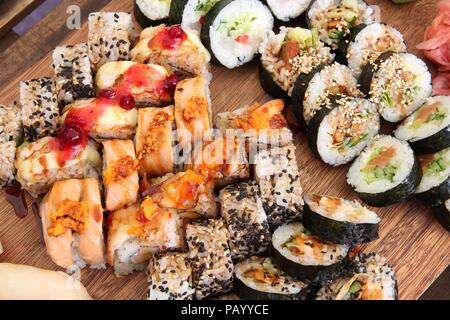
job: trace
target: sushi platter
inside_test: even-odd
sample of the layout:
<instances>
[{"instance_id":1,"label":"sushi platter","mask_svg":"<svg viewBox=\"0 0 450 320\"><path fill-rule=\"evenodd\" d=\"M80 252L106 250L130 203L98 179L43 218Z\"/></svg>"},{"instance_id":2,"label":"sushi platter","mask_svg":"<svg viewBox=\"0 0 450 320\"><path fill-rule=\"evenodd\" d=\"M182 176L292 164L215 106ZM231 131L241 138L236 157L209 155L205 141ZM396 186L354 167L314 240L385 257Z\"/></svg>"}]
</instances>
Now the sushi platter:
<instances>
[{"instance_id":1,"label":"sushi platter","mask_svg":"<svg viewBox=\"0 0 450 320\"><path fill-rule=\"evenodd\" d=\"M345 299L418 299L450 263L450 236L448 223L450 207L450 97L431 94L436 67L416 48L436 14L437 1L417 0L402 7L386 0L341 0L291 1L292 7L282 8L287 1L232 0L171 2L168 24L163 7L147 0L127 1L112 0L101 12L89 14L89 21L35 65L0 87L0 185L6 189L0 195L0 298L6 298L4 287L19 277L18 286L29 285L39 292L38 278L57 287L68 275L41 270L65 271L77 278L86 288L70 294L61 287L48 295L57 298L134 299ZM218 156L227 163L215 162Z\"/></svg>"}]
</instances>

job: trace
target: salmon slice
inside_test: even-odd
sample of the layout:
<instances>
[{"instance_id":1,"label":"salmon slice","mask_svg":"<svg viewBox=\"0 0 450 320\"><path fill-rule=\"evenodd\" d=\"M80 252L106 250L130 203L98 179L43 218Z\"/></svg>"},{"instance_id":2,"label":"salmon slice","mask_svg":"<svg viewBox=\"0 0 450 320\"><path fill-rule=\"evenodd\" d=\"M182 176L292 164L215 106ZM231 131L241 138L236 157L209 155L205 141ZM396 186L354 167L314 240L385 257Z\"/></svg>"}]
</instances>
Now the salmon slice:
<instances>
[{"instance_id":1,"label":"salmon slice","mask_svg":"<svg viewBox=\"0 0 450 320\"><path fill-rule=\"evenodd\" d=\"M256 103L249 107L247 114L241 118L236 119L236 123L235 127L246 131L251 130L260 130L281 129L287 127L287 122L282 113L284 109L284 102L280 99L276 99L268 102L262 105Z\"/></svg>"},{"instance_id":2,"label":"salmon slice","mask_svg":"<svg viewBox=\"0 0 450 320\"><path fill-rule=\"evenodd\" d=\"M295 41L288 41L284 43L280 53L280 58L284 63L288 71L292 69L292 59L296 57L296 56L300 54L300 48L297 42Z\"/></svg>"},{"instance_id":3,"label":"salmon slice","mask_svg":"<svg viewBox=\"0 0 450 320\"><path fill-rule=\"evenodd\" d=\"M377 166L383 169L384 168L388 165L391 159L395 156L396 152L395 148L391 147L384 149L381 153L369 161L368 166L375 167Z\"/></svg>"},{"instance_id":4,"label":"salmon slice","mask_svg":"<svg viewBox=\"0 0 450 320\"><path fill-rule=\"evenodd\" d=\"M431 115L439 111L439 103L435 103L424 106L418 112L416 117L414 121L414 124L419 126L424 123L429 119Z\"/></svg>"}]
</instances>

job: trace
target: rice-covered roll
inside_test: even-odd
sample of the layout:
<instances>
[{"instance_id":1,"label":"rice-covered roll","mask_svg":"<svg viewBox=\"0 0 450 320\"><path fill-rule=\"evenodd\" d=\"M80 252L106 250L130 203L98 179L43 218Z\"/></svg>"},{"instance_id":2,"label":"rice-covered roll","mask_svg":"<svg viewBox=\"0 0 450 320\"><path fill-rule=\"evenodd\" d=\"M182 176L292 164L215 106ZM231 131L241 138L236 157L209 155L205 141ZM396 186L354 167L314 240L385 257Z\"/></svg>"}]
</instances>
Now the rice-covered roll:
<instances>
[{"instance_id":1,"label":"rice-covered roll","mask_svg":"<svg viewBox=\"0 0 450 320\"><path fill-rule=\"evenodd\" d=\"M15 160L16 146L20 141L22 137L22 120L21 111L15 102L13 105L9 106L0 105L0 187L10 184L15 178L15 165L14 167Z\"/></svg>"},{"instance_id":2,"label":"rice-covered roll","mask_svg":"<svg viewBox=\"0 0 450 320\"><path fill-rule=\"evenodd\" d=\"M414 55L409 53L399 53L387 52L379 56L377 60L369 65L360 76L359 80L362 92L376 104L379 112L384 119L390 122L397 122L405 118L419 108L431 94L432 90L431 81L431 75L425 63Z\"/></svg>"},{"instance_id":3,"label":"rice-covered roll","mask_svg":"<svg viewBox=\"0 0 450 320\"><path fill-rule=\"evenodd\" d=\"M262 105L256 102L247 107L240 108L230 112L218 113L215 120L216 127L224 133L228 135L232 135L237 136L242 139L250 139L250 142L271 145L278 145L283 146L292 143L293 137L292 133L288 127L287 121L283 114L284 106L284 101L279 99L270 101Z\"/></svg>"},{"instance_id":4,"label":"rice-covered roll","mask_svg":"<svg viewBox=\"0 0 450 320\"><path fill-rule=\"evenodd\" d=\"M30 142L32 142L44 137L56 134L58 129L58 123L60 115L57 99L55 81L51 78L46 77L27 81L20 81L20 102L22 114L22 121L24 132L24 139Z\"/></svg>"},{"instance_id":5,"label":"rice-covered roll","mask_svg":"<svg viewBox=\"0 0 450 320\"><path fill-rule=\"evenodd\" d=\"M346 66L336 63L327 66L323 65L316 68L309 73L300 75L295 84L292 94L291 105L300 123L304 123L307 127L311 120L319 110L325 106L331 106L331 96L341 96L358 97L362 93L359 91L357 79L353 77L350 69Z\"/></svg>"},{"instance_id":6,"label":"rice-covered roll","mask_svg":"<svg viewBox=\"0 0 450 320\"><path fill-rule=\"evenodd\" d=\"M324 162L330 165L336 166L345 164L351 161L358 156L371 140L378 134L380 127L380 119L376 107L369 100L358 98L343 98L337 97L331 99L331 101L315 113L309 124L308 139L311 148L316 155Z\"/></svg>"},{"instance_id":7,"label":"rice-covered roll","mask_svg":"<svg viewBox=\"0 0 450 320\"><path fill-rule=\"evenodd\" d=\"M105 187L105 196L106 210L111 211L115 211L127 205L135 203L138 199L139 181L138 170L139 162L136 158L134 145L132 140L107 140L102 142L104 147L103 156L104 161L103 170L103 184Z\"/></svg>"},{"instance_id":8,"label":"rice-covered roll","mask_svg":"<svg viewBox=\"0 0 450 320\"><path fill-rule=\"evenodd\" d=\"M189 250L188 256L190 260L194 278L194 283L196 292L195 295L196 299L203 299L231 291L233 286L233 277L234 267L231 258L231 253L228 244L229 234L226 228L224 221L220 219L211 219L209 220L202 220L190 223L186 226L186 238Z\"/></svg>"},{"instance_id":9,"label":"rice-covered roll","mask_svg":"<svg viewBox=\"0 0 450 320\"><path fill-rule=\"evenodd\" d=\"M372 140L366 148L355 161L350 168L347 175L347 181L353 188L361 199L370 206L381 207L397 203L402 201L414 193L422 178L422 171L419 163L412 150L406 142L397 139L391 136L381 135Z\"/></svg>"},{"instance_id":10,"label":"rice-covered roll","mask_svg":"<svg viewBox=\"0 0 450 320\"><path fill-rule=\"evenodd\" d=\"M272 236L272 251L271 249L272 260L278 267L289 275L300 280L310 283L324 283L334 279L341 275L345 268L348 261L348 255L350 246L339 244L328 243L313 235L300 223L292 223L280 226L274 232Z\"/></svg>"},{"instance_id":11,"label":"rice-covered roll","mask_svg":"<svg viewBox=\"0 0 450 320\"><path fill-rule=\"evenodd\" d=\"M148 64L141 64L136 62L126 61L120 61L105 63L98 71L95 80L96 88L100 93L103 89L111 95L116 95L118 99L126 99L133 100L138 107L163 106L170 104L173 100L173 96L178 79L176 75L170 75L164 67L158 65Z\"/></svg>"},{"instance_id":12,"label":"rice-covered roll","mask_svg":"<svg viewBox=\"0 0 450 320\"><path fill-rule=\"evenodd\" d=\"M15 180L15 163L16 143L13 141L6 142L0 142L0 188L10 184Z\"/></svg>"},{"instance_id":13,"label":"rice-covered roll","mask_svg":"<svg viewBox=\"0 0 450 320\"><path fill-rule=\"evenodd\" d=\"M176 1L171 2L169 17L169 22L171 25L178 24L187 29L196 31L199 35L205 20L205 18L208 13L220 0L180 0Z\"/></svg>"},{"instance_id":14,"label":"rice-covered roll","mask_svg":"<svg viewBox=\"0 0 450 320\"><path fill-rule=\"evenodd\" d=\"M88 54L88 47L86 43L81 43L81 44L56 47L53 53L53 62L52 66L54 71L55 77L56 89L58 98L58 102L61 108L62 107L76 100L90 98L95 96L95 92L94 88L90 62Z\"/></svg>"},{"instance_id":15,"label":"rice-covered roll","mask_svg":"<svg viewBox=\"0 0 450 320\"><path fill-rule=\"evenodd\" d=\"M103 232L103 210L101 200L99 181L93 178L81 180L73 179L56 182L49 193L45 197L40 206L39 211L42 221L44 238L48 254L55 264L72 272L79 268L83 268L88 265L92 268L99 269L105 268L105 250Z\"/></svg>"},{"instance_id":16,"label":"rice-covered roll","mask_svg":"<svg viewBox=\"0 0 450 320\"><path fill-rule=\"evenodd\" d=\"M307 10L312 0L265 0L265 1L275 17L279 20L286 22L299 17L303 13Z\"/></svg>"},{"instance_id":17,"label":"rice-covered roll","mask_svg":"<svg viewBox=\"0 0 450 320\"><path fill-rule=\"evenodd\" d=\"M264 210L261 199L258 194L259 190L256 182L251 181L231 185L225 188L220 191L219 199L221 207L221 215L226 222L230 234L229 243L233 260L241 260L254 255L258 255L268 250L270 241L269 225L267 220L267 216Z\"/></svg>"},{"instance_id":18,"label":"rice-covered roll","mask_svg":"<svg viewBox=\"0 0 450 320\"><path fill-rule=\"evenodd\" d=\"M141 193L145 196L151 196L156 203L166 208L172 208L178 210L187 211L201 217L215 217L217 213L217 208L214 193L214 182L206 177L191 170L187 170L176 174L169 174L163 177L151 180L151 185Z\"/></svg>"},{"instance_id":19,"label":"rice-covered roll","mask_svg":"<svg viewBox=\"0 0 450 320\"><path fill-rule=\"evenodd\" d=\"M174 172L174 151L173 153L174 138L172 132L175 127L174 118L174 106L169 106L162 108L142 108L138 110L138 124L135 138L137 158L139 159L139 172L141 176L155 177L164 175Z\"/></svg>"},{"instance_id":20,"label":"rice-covered roll","mask_svg":"<svg viewBox=\"0 0 450 320\"><path fill-rule=\"evenodd\" d=\"M433 207L433 212L435 216L444 228L448 230L450 233L450 199Z\"/></svg>"},{"instance_id":21,"label":"rice-covered roll","mask_svg":"<svg viewBox=\"0 0 450 320\"><path fill-rule=\"evenodd\" d=\"M310 287L303 282L287 275L276 266L269 257L258 257L254 256L235 265L235 274L234 289L240 298L248 300L306 300L310 293Z\"/></svg>"},{"instance_id":22,"label":"rice-covered roll","mask_svg":"<svg viewBox=\"0 0 450 320\"><path fill-rule=\"evenodd\" d=\"M254 160L254 171L256 180L259 186L263 207L268 217L268 221L271 226L275 226L301 218L303 207L302 188L300 182L300 178L295 151L295 146L291 144L284 147L279 147L263 150L257 153Z\"/></svg>"},{"instance_id":23,"label":"rice-covered roll","mask_svg":"<svg viewBox=\"0 0 450 320\"><path fill-rule=\"evenodd\" d=\"M340 278L333 282L322 287L317 294L317 300L398 300L398 295L396 274L385 258L375 253L361 253L355 258L353 271L350 275Z\"/></svg>"},{"instance_id":24,"label":"rice-covered roll","mask_svg":"<svg viewBox=\"0 0 450 320\"><path fill-rule=\"evenodd\" d=\"M415 152L421 154L434 153L450 146L450 97L444 96L436 96L427 99L424 105L423 105L406 119L403 122L395 131L395 136L399 139L408 141Z\"/></svg>"},{"instance_id":25,"label":"rice-covered roll","mask_svg":"<svg viewBox=\"0 0 450 320\"><path fill-rule=\"evenodd\" d=\"M162 251L171 250L183 249L184 243L183 223L175 210L164 208L160 206L150 197L146 197L142 202L111 213L108 223L107 252L107 261L109 265L113 266L116 276L124 276L132 273L136 271L143 271L148 265L149 259L154 255Z\"/></svg>"},{"instance_id":26,"label":"rice-covered roll","mask_svg":"<svg viewBox=\"0 0 450 320\"><path fill-rule=\"evenodd\" d=\"M166 26L163 24L156 27L148 28L142 31L138 42L131 52L131 60L141 63L152 63L162 65L168 70L184 78L198 76L203 76L210 81L209 62L211 58L210 54L205 48L196 34L192 31L185 29L178 25L170 26Z\"/></svg>"},{"instance_id":27,"label":"rice-covered roll","mask_svg":"<svg viewBox=\"0 0 450 320\"><path fill-rule=\"evenodd\" d=\"M252 60L258 52L260 45L267 37L274 25L274 19L269 9L258 0L221 0L207 15L201 33L201 39L211 54L215 62L219 63L229 69L238 67Z\"/></svg>"},{"instance_id":28,"label":"rice-covered roll","mask_svg":"<svg viewBox=\"0 0 450 320\"><path fill-rule=\"evenodd\" d=\"M131 14L120 12L95 12L89 14L88 23L89 32L88 33L88 40L89 58L91 63L91 67L94 73L105 63L113 61L124 61L129 60L131 47L136 37L134 26Z\"/></svg>"},{"instance_id":29,"label":"rice-covered roll","mask_svg":"<svg viewBox=\"0 0 450 320\"><path fill-rule=\"evenodd\" d=\"M192 300L194 296L195 292L193 285L192 269L189 262L187 255L183 253L170 252L168 253L161 253L156 255L150 260L149 269L149 278L148 276L149 287L147 299L150 300Z\"/></svg>"},{"instance_id":30,"label":"rice-covered roll","mask_svg":"<svg viewBox=\"0 0 450 320\"><path fill-rule=\"evenodd\" d=\"M375 21L374 10L370 7L362 0L314 0L307 11L306 16L307 24L311 27L317 28L319 32L319 38L334 49L338 48L339 43L345 36L349 35L354 28L362 24L370 24Z\"/></svg>"},{"instance_id":31,"label":"rice-covered roll","mask_svg":"<svg viewBox=\"0 0 450 320\"><path fill-rule=\"evenodd\" d=\"M339 59L350 67L355 77L359 77L363 70L368 64L373 63L383 52L405 52L407 48L402 35L398 30L388 25L381 23L374 23L367 25L362 25L355 28L339 45L338 55Z\"/></svg>"},{"instance_id":32,"label":"rice-covered roll","mask_svg":"<svg viewBox=\"0 0 450 320\"><path fill-rule=\"evenodd\" d=\"M417 186L416 195L426 202L432 205L444 202L450 198L450 147L433 154L420 155L418 158L422 169L423 175L419 185Z\"/></svg>"},{"instance_id":33,"label":"rice-covered roll","mask_svg":"<svg viewBox=\"0 0 450 320\"><path fill-rule=\"evenodd\" d=\"M134 15L137 21L142 28L145 28L158 25L167 22L169 16L170 8L172 1L170 0L134 0Z\"/></svg>"},{"instance_id":34,"label":"rice-covered roll","mask_svg":"<svg viewBox=\"0 0 450 320\"><path fill-rule=\"evenodd\" d=\"M26 142L19 146L16 153L15 167L17 170L17 180L25 190L35 197L48 191L55 181L76 178L98 177L102 164L102 160L98 150L98 146L93 142L88 140L87 136L78 127L64 126L61 130L57 137L50 137L42 138L32 143Z\"/></svg>"},{"instance_id":35,"label":"rice-covered roll","mask_svg":"<svg viewBox=\"0 0 450 320\"><path fill-rule=\"evenodd\" d=\"M276 98L285 98L292 95L295 82L300 75L306 76L319 66L328 64L332 62L335 54L331 54L330 49L323 44L318 38L317 29L313 29L309 30L298 27L292 28L281 27L278 35L271 31L268 36L261 45L259 51L261 55L259 71L259 77L261 85L266 92Z\"/></svg>"},{"instance_id":36,"label":"rice-covered roll","mask_svg":"<svg viewBox=\"0 0 450 320\"><path fill-rule=\"evenodd\" d=\"M309 194L305 196L305 208L303 216L303 224L310 232L323 240L338 244L345 244L354 246L369 242L378 239L378 234L379 224L381 220L376 213L363 206L357 201L351 201L340 198L313 194Z\"/></svg>"},{"instance_id":37,"label":"rice-covered roll","mask_svg":"<svg viewBox=\"0 0 450 320\"><path fill-rule=\"evenodd\" d=\"M129 104L129 102L118 98L114 95L110 95L107 91L102 91L99 97L85 100L78 100L66 106L63 110L63 114L61 117L61 123L65 125L77 126L86 132L91 138L99 140L106 139L131 139L135 132L137 124L137 110L134 104Z\"/></svg>"}]
</instances>

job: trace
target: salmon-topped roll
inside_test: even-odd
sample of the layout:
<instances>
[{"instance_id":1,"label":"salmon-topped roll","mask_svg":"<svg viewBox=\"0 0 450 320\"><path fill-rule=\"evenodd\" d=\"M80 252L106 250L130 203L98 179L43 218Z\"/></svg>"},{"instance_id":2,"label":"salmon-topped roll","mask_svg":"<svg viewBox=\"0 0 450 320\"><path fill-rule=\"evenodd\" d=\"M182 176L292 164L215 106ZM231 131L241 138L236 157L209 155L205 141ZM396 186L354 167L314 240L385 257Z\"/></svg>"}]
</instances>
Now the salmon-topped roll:
<instances>
[{"instance_id":1,"label":"salmon-topped roll","mask_svg":"<svg viewBox=\"0 0 450 320\"><path fill-rule=\"evenodd\" d=\"M139 161L140 167L139 171L142 176L155 177L174 172L174 161L173 146L174 142L173 135L173 130L175 126L174 121L174 106L170 106L162 108L143 108L138 110L138 124L135 138L137 155Z\"/></svg>"},{"instance_id":2,"label":"salmon-topped roll","mask_svg":"<svg viewBox=\"0 0 450 320\"><path fill-rule=\"evenodd\" d=\"M88 179L73 179L56 182L49 193L45 197L40 206L40 214L42 218L43 232L47 251L53 261L59 266L73 272L78 268L83 268L87 265L97 269L105 267L105 253L103 233L103 212L98 179L90 178Z\"/></svg>"},{"instance_id":3,"label":"salmon-topped roll","mask_svg":"<svg viewBox=\"0 0 450 320\"><path fill-rule=\"evenodd\" d=\"M136 159L134 145L131 140L108 140L103 142L104 152L104 162L103 181L106 193L106 210L113 211L120 209L126 205L136 203L138 198L139 182L138 169L139 161Z\"/></svg>"},{"instance_id":4,"label":"salmon-topped roll","mask_svg":"<svg viewBox=\"0 0 450 320\"><path fill-rule=\"evenodd\" d=\"M115 274L119 276L127 275L137 271L142 271L147 267L149 259L155 254L167 250L171 250L182 249L184 245L183 223L176 211L162 207L155 202L149 196L140 203L111 213L108 225L107 256L107 261L114 269Z\"/></svg>"}]
</instances>

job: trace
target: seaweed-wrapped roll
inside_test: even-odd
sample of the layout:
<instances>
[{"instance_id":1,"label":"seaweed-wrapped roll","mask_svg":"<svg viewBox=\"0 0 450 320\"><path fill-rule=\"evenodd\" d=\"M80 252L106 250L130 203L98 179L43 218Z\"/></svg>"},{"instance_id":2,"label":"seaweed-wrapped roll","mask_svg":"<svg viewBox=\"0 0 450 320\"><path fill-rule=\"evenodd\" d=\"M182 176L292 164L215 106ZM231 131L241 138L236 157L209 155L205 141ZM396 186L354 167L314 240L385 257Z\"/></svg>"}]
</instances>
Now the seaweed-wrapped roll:
<instances>
[{"instance_id":1,"label":"seaweed-wrapped roll","mask_svg":"<svg viewBox=\"0 0 450 320\"><path fill-rule=\"evenodd\" d=\"M286 22L297 18L306 11L312 0L265 0L268 6L274 15L278 20Z\"/></svg>"},{"instance_id":2,"label":"seaweed-wrapped roll","mask_svg":"<svg viewBox=\"0 0 450 320\"><path fill-rule=\"evenodd\" d=\"M446 228L450 233L450 199L442 203L437 205L433 207L433 211L435 216L444 228Z\"/></svg>"},{"instance_id":3,"label":"seaweed-wrapped roll","mask_svg":"<svg viewBox=\"0 0 450 320\"><path fill-rule=\"evenodd\" d=\"M137 21L142 28L145 28L158 25L162 23L166 23L168 19L172 0L135 0L134 11L134 15Z\"/></svg>"},{"instance_id":4,"label":"seaweed-wrapped roll","mask_svg":"<svg viewBox=\"0 0 450 320\"><path fill-rule=\"evenodd\" d=\"M176 24L180 24L184 28L195 31L199 34L205 22L205 18L208 13L220 0L180 0L176 1L171 1L169 16L169 23L172 25Z\"/></svg>"}]
</instances>

